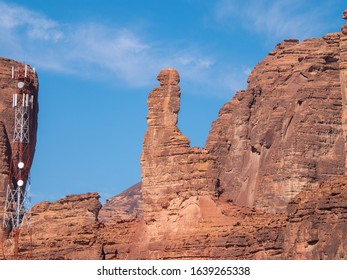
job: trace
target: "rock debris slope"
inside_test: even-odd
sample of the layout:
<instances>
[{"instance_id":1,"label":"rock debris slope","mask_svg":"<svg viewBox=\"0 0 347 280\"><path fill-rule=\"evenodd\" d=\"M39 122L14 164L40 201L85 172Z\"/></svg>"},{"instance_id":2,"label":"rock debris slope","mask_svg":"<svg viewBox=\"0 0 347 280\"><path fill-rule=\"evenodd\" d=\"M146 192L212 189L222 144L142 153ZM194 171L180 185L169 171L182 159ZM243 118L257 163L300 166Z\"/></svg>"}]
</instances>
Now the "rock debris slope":
<instances>
[{"instance_id":1,"label":"rock debris slope","mask_svg":"<svg viewBox=\"0 0 347 280\"><path fill-rule=\"evenodd\" d=\"M176 70L169 68L162 70L157 77L159 84L148 96L147 130L144 139L141 160L142 182L108 201L102 209L96 193L70 196L53 203L43 202L33 208L32 241L27 233L23 233L20 240L20 258L51 259L347 259L347 178L346 174L347 98L347 27L343 26L341 33L331 33L321 38L298 41L292 38L279 44L254 69L249 77L247 89L240 91L220 110L218 119L214 122L204 148L190 147L188 138L181 133L177 126L180 98L179 75ZM11 254L13 244L9 238L6 242L6 253ZM9 145L4 142L0 147L0 151L5 155ZM4 155L0 162L7 162ZM347 19L347 9L343 15Z\"/></svg>"}]
</instances>

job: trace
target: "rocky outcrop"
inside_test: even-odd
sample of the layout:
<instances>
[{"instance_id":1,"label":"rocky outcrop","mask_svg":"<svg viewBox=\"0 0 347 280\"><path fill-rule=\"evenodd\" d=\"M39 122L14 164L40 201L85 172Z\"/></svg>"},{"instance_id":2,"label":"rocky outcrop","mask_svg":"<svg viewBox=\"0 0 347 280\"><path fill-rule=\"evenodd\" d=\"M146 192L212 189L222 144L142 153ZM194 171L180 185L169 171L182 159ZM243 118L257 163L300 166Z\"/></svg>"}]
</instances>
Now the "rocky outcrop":
<instances>
[{"instance_id":1,"label":"rocky outcrop","mask_svg":"<svg viewBox=\"0 0 347 280\"><path fill-rule=\"evenodd\" d=\"M341 94L340 71L340 44L341 34L333 33L318 39L309 39L300 43L293 39L282 42L261 62L255 67L248 79L248 89L240 92L220 110L218 119L214 122L205 147L216 157L219 174L220 186L223 191L220 199L233 201L237 204L264 210L270 212L285 212L288 202L303 190L315 187L331 175L343 175L345 171L345 145L344 128L341 116L344 108Z\"/></svg>"},{"instance_id":2,"label":"rocky outcrop","mask_svg":"<svg viewBox=\"0 0 347 280\"><path fill-rule=\"evenodd\" d=\"M207 196L195 197L194 212L189 209L181 209L176 220L169 220L164 224L167 228L165 235L154 235L149 229L159 225L151 221L150 226L140 217L129 217L125 219L119 215L101 222L98 217L100 206L97 194L72 195L53 203L43 202L33 208L33 231L31 235L23 228L20 240L20 259L106 259L110 260L121 259L347 259L347 245L345 241L347 232L347 177L342 176L323 183L312 189L302 191L289 204L287 214L275 214L214 200ZM7 258L11 258L13 251L13 240L9 239L5 245Z\"/></svg>"},{"instance_id":3,"label":"rocky outcrop","mask_svg":"<svg viewBox=\"0 0 347 280\"><path fill-rule=\"evenodd\" d=\"M100 211L99 216L99 220L105 222L116 219L117 220L127 220L135 218L142 215L142 183L140 182L122 192L114 197L107 200Z\"/></svg>"},{"instance_id":4,"label":"rocky outcrop","mask_svg":"<svg viewBox=\"0 0 347 280\"><path fill-rule=\"evenodd\" d=\"M101 250L102 246L98 243L96 231L101 226L98 222L98 216L101 204L98 200L100 196L96 193L89 193L81 195L70 195L53 203L49 202L42 202L34 206L31 211L31 232L25 227L22 228L19 240L19 258L22 259L76 259L100 259L102 254ZM9 259L13 258L14 248L14 242L12 238L5 240L5 257Z\"/></svg>"},{"instance_id":5,"label":"rocky outcrop","mask_svg":"<svg viewBox=\"0 0 347 280\"><path fill-rule=\"evenodd\" d=\"M208 176L207 171L213 169L213 158L206 149L201 149L189 146L189 141L187 137L183 136L177 126L178 114L180 107L180 89L178 85L180 79L177 71L169 68L161 71L157 78L161 85L154 89L150 94L147 102L148 106L148 114L147 119L148 127L144 139L142 156L141 156L142 190L144 218L148 223L160 219L160 216L176 218L178 210L188 206L187 203L193 197L197 196L212 195L212 185L213 181L212 177Z\"/></svg>"},{"instance_id":6,"label":"rocky outcrop","mask_svg":"<svg viewBox=\"0 0 347 280\"><path fill-rule=\"evenodd\" d=\"M157 77L160 84L148 95L148 126L144 139L141 160L142 183L107 201L102 210L96 193L70 196L54 203L44 202L33 207L32 234L21 232L19 258L50 259L347 259L347 179L346 175L347 127L346 99L347 93L347 33L343 27L342 33L333 33L317 39L311 39L300 42L294 39L284 40L266 58L255 67L248 79L248 89L239 92L220 110L218 119L213 123L205 148L190 147L188 138L181 133L177 126L180 98L179 75L176 70L169 68L162 70ZM7 239L4 248L9 256L13 250L13 241ZM6 143L0 146L0 152L5 153L10 148ZM6 139L7 135L0 127L0 139ZM5 156L2 165L6 167Z\"/></svg>"},{"instance_id":7,"label":"rocky outcrop","mask_svg":"<svg viewBox=\"0 0 347 280\"><path fill-rule=\"evenodd\" d=\"M346 136L342 116L345 108L341 92L340 63L342 33L332 33L318 39L310 39L300 43L294 39L286 40L277 46L252 72L248 80L248 89L237 93L235 97L220 110L219 117L213 125L204 149L189 148L189 140L181 134L176 125L179 108L179 75L172 69L165 69L159 75L160 87L155 89L148 97L148 127L144 141L144 148L141 160L143 188L144 217L147 231L143 238L148 244L149 258L175 258L174 248L180 248L180 258L218 258L211 248L217 249L221 258L284 258L296 258L284 244L284 240L290 235L285 229L292 216L286 216L288 204L301 193L314 189L319 190L322 182L329 182L330 178L345 175L345 156ZM339 258L330 245L319 246L321 254L302 255L302 258ZM250 208L254 210L250 224L244 228L235 221L245 221L243 214ZM274 228L268 228L263 231L270 234L260 241L255 234L262 226L274 224ZM248 249L239 253L226 249L241 243ZM193 238L203 251L199 253L184 244L191 243ZM237 232L248 232L249 239L240 241ZM196 238L201 234L208 236L216 234L213 240ZM227 239L232 236L238 240L230 247ZM267 242L273 252L268 254L269 249L259 246ZM207 168L198 173L201 163L206 163ZM338 199L343 205L347 197L342 195ZM319 203L311 196L313 206ZM329 230L335 226L327 222ZM339 241L339 246L345 250L343 243ZM187 162L187 155L194 160ZM205 250L202 243L210 246ZM346 224L345 220L341 220L342 225ZM262 220L269 216L269 221Z\"/></svg>"}]
</instances>

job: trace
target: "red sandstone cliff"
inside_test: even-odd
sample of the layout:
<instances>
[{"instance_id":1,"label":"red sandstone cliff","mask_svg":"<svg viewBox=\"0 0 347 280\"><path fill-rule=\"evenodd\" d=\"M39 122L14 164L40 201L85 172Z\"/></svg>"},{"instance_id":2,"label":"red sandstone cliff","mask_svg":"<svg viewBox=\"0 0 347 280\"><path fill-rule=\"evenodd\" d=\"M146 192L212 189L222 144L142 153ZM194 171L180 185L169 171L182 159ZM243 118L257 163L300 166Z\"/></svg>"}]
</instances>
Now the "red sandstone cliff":
<instances>
[{"instance_id":1,"label":"red sandstone cliff","mask_svg":"<svg viewBox=\"0 0 347 280\"><path fill-rule=\"evenodd\" d=\"M237 93L235 97L220 110L219 117L213 124L205 147L217 157L220 186L223 192L220 199L233 201L237 204L262 209L271 212L285 212L287 204L302 190L314 187L331 175L345 175L345 132L341 116L344 108L341 92L340 71L339 63L341 34L333 33L318 39L309 39L300 43L296 40L287 40L280 44L261 62L255 67L248 79L248 89Z\"/></svg>"},{"instance_id":2,"label":"red sandstone cliff","mask_svg":"<svg viewBox=\"0 0 347 280\"><path fill-rule=\"evenodd\" d=\"M343 27L342 33L328 34L322 38L305 40L301 43L293 39L282 42L261 62L253 70L248 80L248 89L239 92L220 110L218 118L213 124L204 149L189 147L189 139L178 130L177 121L180 103L179 73L173 69L163 69L158 76L159 85L150 94L148 100L148 128L145 134L141 159L142 182L141 189L137 186L109 200L102 209L96 194L74 195L52 203L42 202L33 208L33 236L23 233L20 245L20 258L27 258L31 255L34 259L347 259L347 209L346 144L347 126L346 110L347 78L347 28ZM6 242L6 252L9 256L14 249L10 239ZM0 150L6 153L8 145L2 144Z\"/></svg>"}]
</instances>

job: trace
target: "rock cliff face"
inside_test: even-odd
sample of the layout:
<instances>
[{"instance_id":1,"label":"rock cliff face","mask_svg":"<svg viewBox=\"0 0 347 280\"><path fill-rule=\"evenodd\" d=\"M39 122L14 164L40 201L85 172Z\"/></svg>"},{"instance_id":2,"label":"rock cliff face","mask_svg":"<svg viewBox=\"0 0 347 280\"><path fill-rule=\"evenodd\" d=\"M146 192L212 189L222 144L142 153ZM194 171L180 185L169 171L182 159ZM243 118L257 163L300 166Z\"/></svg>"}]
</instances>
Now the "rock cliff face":
<instances>
[{"instance_id":1,"label":"rock cliff face","mask_svg":"<svg viewBox=\"0 0 347 280\"><path fill-rule=\"evenodd\" d=\"M333 33L319 39L310 39L300 43L296 40L287 40L280 44L261 62L255 67L248 79L248 89L237 93L235 97L220 110L218 119L214 122L205 147L216 156L222 193L221 199L233 201L237 204L273 212L284 212L289 201L302 190L314 187L331 175L343 175L345 171L345 132L341 116L344 109L341 93L340 72L339 67L341 34Z\"/></svg>"},{"instance_id":2,"label":"rock cliff face","mask_svg":"<svg viewBox=\"0 0 347 280\"><path fill-rule=\"evenodd\" d=\"M98 200L100 196L96 193L90 193L81 195L70 195L54 203L44 202L35 205L32 209L32 217L31 232L25 227L22 228L21 236L19 240L20 258L25 259L29 259L33 258L38 259L101 259L101 247L98 243L96 231L100 225L97 218L102 204ZM4 254L7 259L12 259L14 250L14 241L10 238L5 241L5 250Z\"/></svg>"},{"instance_id":3,"label":"rock cliff face","mask_svg":"<svg viewBox=\"0 0 347 280\"><path fill-rule=\"evenodd\" d=\"M284 249L284 258L289 259L347 259L347 200L347 177L336 178L322 184L316 188L304 190L291 201L288 206L288 215L286 221Z\"/></svg>"},{"instance_id":4,"label":"rock cliff face","mask_svg":"<svg viewBox=\"0 0 347 280\"><path fill-rule=\"evenodd\" d=\"M190 147L188 138L176 127L180 103L179 73L172 68L162 69L157 78L160 84L148 95L148 127L144 139L141 160L142 183L109 200L102 209L96 193L70 196L53 203L43 202L33 207L32 234L23 232L20 241L20 258L48 259L347 259L347 178L346 174L347 130L347 27L342 27L342 33L328 34L322 38L306 40L302 42L292 39L283 41L261 62L254 69L248 79L248 89L239 92L220 110L218 119L213 123L205 148ZM14 242L8 238L5 242L5 254L12 255ZM5 140L0 144L0 152L5 154L10 147ZM6 139L6 135L0 125L0 139ZM0 161L6 171L6 155Z\"/></svg>"}]
</instances>

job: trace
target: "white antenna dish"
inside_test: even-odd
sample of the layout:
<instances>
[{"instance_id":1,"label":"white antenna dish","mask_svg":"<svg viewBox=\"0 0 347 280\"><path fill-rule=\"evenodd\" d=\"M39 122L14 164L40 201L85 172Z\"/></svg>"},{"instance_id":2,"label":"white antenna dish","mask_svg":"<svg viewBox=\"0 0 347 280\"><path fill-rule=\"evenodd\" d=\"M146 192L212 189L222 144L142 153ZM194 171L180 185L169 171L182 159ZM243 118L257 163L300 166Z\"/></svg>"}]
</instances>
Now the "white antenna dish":
<instances>
[{"instance_id":1,"label":"white antenna dish","mask_svg":"<svg viewBox=\"0 0 347 280\"><path fill-rule=\"evenodd\" d=\"M22 180L18 180L17 183L18 186L20 187L24 185L24 181Z\"/></svg>"},{"instance_id":2,"label":"white antenna dish","mask_svg":"<svg viewBox=\"0 0 347 280\"><path fill-rule=\"evenodd\" d=\"M20 168L20 169L24 168L24 163L23 162L19 162L18 164L18 168Z\"/></svg>"},{"instance_id":3,"label":"white antenna dish","mask_svg":"<svg viewBox=\"0 0 347 280\"><path fill-rule=\"evenodd\" d=\"M17 83L18 88L22 89L24 86L24 82L18 82L18 85Z\"/></svg>"}]
</instances>

